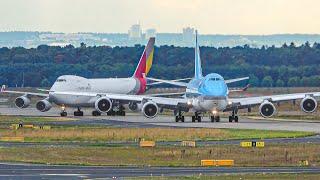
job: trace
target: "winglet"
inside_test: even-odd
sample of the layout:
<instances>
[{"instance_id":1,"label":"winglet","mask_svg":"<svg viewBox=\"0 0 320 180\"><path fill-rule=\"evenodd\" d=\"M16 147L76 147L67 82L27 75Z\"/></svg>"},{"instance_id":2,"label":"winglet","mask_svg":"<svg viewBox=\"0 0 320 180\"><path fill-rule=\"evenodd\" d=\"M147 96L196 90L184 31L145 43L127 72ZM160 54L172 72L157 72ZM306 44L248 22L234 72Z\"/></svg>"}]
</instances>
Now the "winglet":
<instances>
[{"instance_id":1,"label":"winglet","mask_svg":"<svg viewBox=\"0 0 320 180\"><path fill-rule=\"evenodd\" d=\"M202 73L201 60L200 55L200 51L198 41L198 32L196 29L195 33L196 33L195 39L196 43L195 48L195 79L199 79L203 77Z\"/></svg>"},{"instance_id":2,"label":"winglet","mask_svg":"<svg viewBox=\"0 0 320 180\"><path fill-rule=\"evenodd\" d=\"M1 92L4 92L6 90L6 86L4 85L2 85L1 90Z\"/></svg>"},{"instance_id":3,"label":"winglet","mask_svg":"<svg viewBox=\"0 0 320 180\"><path fill-rule=\"evenodd\" d=\"M151 68L152 64L154 51L155 37L151 37L148 42L147 46L145 48L141 57L138 65L133 75L133 77L139 78L143 78L143 74L147 75Z\"/></svg>"},{"instance_id":4,"label":"winglet","mask_svg":"<svg viewBox=\"0 0 320 180\"><path fill-rule=\"evenodd\" d=\"M243 91L245 91L252 85L248 84L241 90Z\"/></svg>"}]
</instances>

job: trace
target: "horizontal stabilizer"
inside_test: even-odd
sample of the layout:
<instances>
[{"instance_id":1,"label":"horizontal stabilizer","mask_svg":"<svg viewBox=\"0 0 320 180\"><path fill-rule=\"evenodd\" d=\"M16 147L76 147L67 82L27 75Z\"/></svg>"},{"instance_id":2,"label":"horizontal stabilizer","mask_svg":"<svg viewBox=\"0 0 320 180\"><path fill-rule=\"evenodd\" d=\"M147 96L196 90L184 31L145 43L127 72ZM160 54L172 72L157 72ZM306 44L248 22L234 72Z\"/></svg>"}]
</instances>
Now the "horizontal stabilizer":
<instances>
[{"instance_id":1,"label":"horizontal stabilizer","mask_svg":"<svg viewBox=\"0 0 320 180\"><path fill-rule=\"evenodd\" d=\"M153 78L147 78L147 80L150 80L163 83L169 84L182 87L187 87L188 85L188 83L182 82L177 82L169 80L165 80Z\"/></svg>"},{"instance_id":2,"label":"horizontal stabilizer","mask_svg":"<svg viewBox=\"0 0 320 180\"><path fill-rule=\"evenodd\" d=\"M182 78L184 79L179 79L171 80L169 81L176 82L188 80L191 80L193 78ZM164 83L165 82L154 82L146 85L150 86L155 85L156 85Z\"/></svg>"},{"instance_id":3,"label":"horizontal stabilizer","mask_svg":"<svg viewBox=\"0 0 320 180\"><path fill-rule=\"evenodd\" d=\"M248 77L242 77L244 78L239 78L227 80L225 80L226 85L227 84L240 81L247 80L250 78Z\"/></svg>"}]
</instances>

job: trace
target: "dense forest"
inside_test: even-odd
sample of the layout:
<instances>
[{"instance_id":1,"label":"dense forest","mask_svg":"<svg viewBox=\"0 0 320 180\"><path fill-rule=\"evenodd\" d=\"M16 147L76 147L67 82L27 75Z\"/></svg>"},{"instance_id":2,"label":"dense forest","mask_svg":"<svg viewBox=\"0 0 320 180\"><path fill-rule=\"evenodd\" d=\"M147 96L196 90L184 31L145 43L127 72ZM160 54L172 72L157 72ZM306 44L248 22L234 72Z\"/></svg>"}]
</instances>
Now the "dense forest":
<instances>
[{"instance_id":1,"label":"dense forest","mask_svg":"<svg viewBox=\"0 0 320 180\"><path fill-rule=\"evenodd\" d=\"M22 47L6 48L7 47L0 48L0 84L5 84L11 86L21 86L24 78L24 86L39 87L39 86L46 87L50 86L58 76L67 74L83 76L89 78L116 77L126 77L131 76L145 46L138 45L131 47L114 47L112 48L107 46L89 47L82 43L80 47L76 48L71 45L64 47L41 45L36 48L27 49ZM201 47L201 55L204 74L215 72L219 73L227 79L246 76L250 76L250 84L253 86L274 87L301 86L320 86L320 44L316 43L311 45L307 42L297 47L294 43L286 44L278 48L273 46L271 47L252 48L247 45L228 48ZM158 78L173 79L189 77L193 77L194 60L194 48L166 46L155 47L154 63L149 76Z\"/></svg>"}]
</instances>

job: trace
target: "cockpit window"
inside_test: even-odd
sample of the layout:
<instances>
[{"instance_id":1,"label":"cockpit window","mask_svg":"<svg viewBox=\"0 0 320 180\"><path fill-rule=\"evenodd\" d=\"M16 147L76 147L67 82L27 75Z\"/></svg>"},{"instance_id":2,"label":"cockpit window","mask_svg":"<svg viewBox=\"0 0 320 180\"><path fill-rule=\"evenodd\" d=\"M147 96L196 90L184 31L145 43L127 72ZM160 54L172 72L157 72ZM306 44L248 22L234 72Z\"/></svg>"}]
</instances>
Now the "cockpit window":
<instances>
[{"instance_id":1,"label":"cockpit window","mask_svg":"<svg viewBox=\"0 0 320 180\"><path fill-rule=\"evenodd\" d=\"M56 82L66 82L66 80L64 79L57 79Z\"/></svg>"},{"instance_id":2,"label":"cockpit window","mask_svg":"<svg viewBox=\"0 0 320 180\"><path fill-rule=\"evenodd\" d=\"M210 78L211 81L220 81L222 79L218 78Z\"/></svg>"}]
</instances>

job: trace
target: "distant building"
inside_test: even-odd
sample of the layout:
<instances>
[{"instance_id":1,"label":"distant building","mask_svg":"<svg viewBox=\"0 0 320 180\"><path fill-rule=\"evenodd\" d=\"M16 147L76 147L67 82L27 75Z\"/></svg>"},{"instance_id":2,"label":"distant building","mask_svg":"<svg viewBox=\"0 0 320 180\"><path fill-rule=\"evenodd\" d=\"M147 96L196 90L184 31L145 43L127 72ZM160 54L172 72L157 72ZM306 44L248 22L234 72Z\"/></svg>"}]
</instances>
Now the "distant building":
<instances>
[{"instance_id":1,"label":"distant building","mask_svg":"<svg viewBox=\"0 0 320 180\"><path fill-rule=\"evenodd\" d=\"M187 28L183 28L182 39L184 43L184 44L189 45L191 45L193 43L194 39L194 32L195 32L194 28L186 27Z\"/></svg>"},{"instance_id":2,"label":"distant building","mask_svg":"<svg viewBox=\"0 0 320 180\"><path fill-rule=\"evenodd\" d=\"M128 32L129 38L132 39L141 39L142 37L142 32L140 24L135 24L131 26Z\"/></svg>"},{"instance_id":3,"label":"distant building","mask_svg":"<svg viewBox=\"0 0 320 180\"><path fill-rule=\"evenodd\" d=\"M147 29L145 33L145 39L149 39L151 37L156 37L156 29Z\"/></svg>"}]
</instances>

